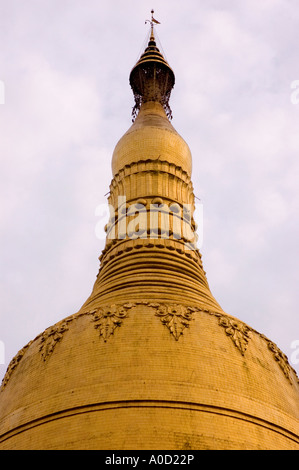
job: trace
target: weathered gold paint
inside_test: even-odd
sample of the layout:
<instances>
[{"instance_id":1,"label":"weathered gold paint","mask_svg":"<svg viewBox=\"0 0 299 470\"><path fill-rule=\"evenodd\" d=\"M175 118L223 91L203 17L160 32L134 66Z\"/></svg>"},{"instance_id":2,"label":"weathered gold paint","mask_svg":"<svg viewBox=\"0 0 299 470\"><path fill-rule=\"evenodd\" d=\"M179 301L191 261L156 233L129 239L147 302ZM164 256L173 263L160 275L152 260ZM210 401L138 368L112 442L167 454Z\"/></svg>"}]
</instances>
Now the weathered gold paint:
<instances>
[{"instance_id":1,"label":"weathered gold paint","mask_svg":"<svg viewBox=\"0 0 299 470\"><path fill-rule=\"evenodd\" d=\"M299 392L298 379L283 353L268 338L224 312L211 293L198 249L186 251L184 240L176 240L172 233L169 238L152 238L147 233L144 239L108 239L101 257L101 267L91 295L77 313L50 327L22 349L10 364L0 392L0 449L226 449L299 449ZM160 102L149 101L142 105L137 119L116 146L112 160L113 178L110 188L109 203L115 208L117 217L107 224L107 235L114 228L118 231L124 208L118 208L118 197L125 195L129 203L142 202L147 211L153 201L195 205L191 177L191 154L188 146L171 125ZM192 216L189 225L195 229Z\"/></svg>"},{"instance_id":2,"label":"weathered gold paint","mask_svg":"<svg viewBox=\"0 0 299 470\"><path fill-rule=\"evenodd\" d=\"M114 176L124 167L140 160L152 159L154 160L161 159L182 168L191 176L192 166L192 159L190 150L187 144L184 140L176 131L167 118L163 109L159 103L152 102L148 102L143 104L141 109L134 123L117 144L112 157L112 170Z\"/></svg>"}]
</instances>

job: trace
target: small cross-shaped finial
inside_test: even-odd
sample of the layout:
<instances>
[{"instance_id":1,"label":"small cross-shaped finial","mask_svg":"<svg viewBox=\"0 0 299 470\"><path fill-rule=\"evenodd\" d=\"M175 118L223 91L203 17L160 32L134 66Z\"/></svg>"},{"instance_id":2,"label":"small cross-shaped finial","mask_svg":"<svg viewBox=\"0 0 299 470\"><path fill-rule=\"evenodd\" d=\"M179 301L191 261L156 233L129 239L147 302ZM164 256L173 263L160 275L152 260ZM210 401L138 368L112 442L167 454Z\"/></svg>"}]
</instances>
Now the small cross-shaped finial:
<instances>
[{"instance_id":1,"label":"small cross-shaped finial","mask_svg":"<svg viewBox=\"0 0 299 470\"><path fill-rule=\"evenodd\" d=\"M156 20L153 16L154 12L153 8L151 11L151 20L146 20L145 23L149 22L151 26L152 30L153 28L154 23L156 24L160 24L160 22Z\"/></svg>"},{"instance_id":2,"label":"small cross-shaped finial","mask_svg":"<svg viewBox=\"0 0 299 470\"><path fill-rule=\"evenodd\" d=\"M151 11L152 16L151 19L152 24L153 23L160 24L160 22L156 20L153 16L154 12L153 8Z\"/></svg>"}]
</instances>

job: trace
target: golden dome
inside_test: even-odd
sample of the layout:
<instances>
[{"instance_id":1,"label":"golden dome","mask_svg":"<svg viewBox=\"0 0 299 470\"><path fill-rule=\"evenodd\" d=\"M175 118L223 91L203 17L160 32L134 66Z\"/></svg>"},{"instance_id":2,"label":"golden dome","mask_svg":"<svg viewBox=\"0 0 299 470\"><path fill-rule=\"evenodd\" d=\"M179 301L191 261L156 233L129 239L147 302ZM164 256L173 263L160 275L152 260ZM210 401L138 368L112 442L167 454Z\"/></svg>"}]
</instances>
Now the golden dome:
<instances>
[{"instance_id":1,"label":"golden dome","mask_svg":"<svg viewBox=\"0 0 299 470\"><path fill-rule=\"evenodd\" d=\"M16 362L8 372L0 396L1 405L0 420L0 449L182 449L298 449L298 382L284 355L266 338L238 320L226 315L184 306L178 296L174 300L180 304L154 303L149 300L113 305L78 313L49 328L21 351Z\"/></svg>"},{"instance_id":2,"label":"golden dome","mask_svg":"<svg viewBox=\"0 0 299 470\"><path fill-rule=\"evenodd\" d=\"M79 311L47 329L18 352L9 365L0 390L0 449L49 449L162 450L229 449L299 450L299 386L298 379L287 358L273 342L240 320L227 314L213 297L208 284L199 251L196 247L193 186L191 180L191 155L187 145L170 124L168 98L174 79L167 63L161 69L156 50L149 49L131 76L138 115L133 125L117 144L112 158L113 176L108 199L111 215L106 227L107 236L106 245L100 258L100 269L90 296Z\"/></svg>"},{"instance_id":3,"label":"golden dome","mask_svg":"<svg viewBox=\"0 0 299 470\"><path fill-rule=\"evenodd\" d=\"M189 147L182 137L180 136L169 121L163 108L159 102L150 101L142 104L138 115L133 124L116 145L112 158L112 171L114 176L124 167L138 161L148 159L166 161L182 168L191 176L192 166L192 159Z\"/></svg>"}]
</instances>

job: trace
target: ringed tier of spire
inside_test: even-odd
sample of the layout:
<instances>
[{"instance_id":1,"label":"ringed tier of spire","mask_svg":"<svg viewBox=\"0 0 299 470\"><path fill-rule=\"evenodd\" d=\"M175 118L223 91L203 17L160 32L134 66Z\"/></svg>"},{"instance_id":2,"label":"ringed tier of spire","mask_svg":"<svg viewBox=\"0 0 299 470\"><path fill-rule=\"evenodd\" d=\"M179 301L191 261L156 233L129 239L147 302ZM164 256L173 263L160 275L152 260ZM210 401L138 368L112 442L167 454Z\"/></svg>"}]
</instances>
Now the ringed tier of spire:
<instances>
[{"instance_id":1,"label":"ringed tier of spire","mask_svg":"<svg viewBox=\"0 0 299 470\"><path fill-rule=\"evenodd\" d=\"M156 45L153 26L151 21L151 32L147 47L130 73L130 82L135 98L135 120L126 133L121 137L114 150L112 158L113 179L110 186L109 203L112 213L106 228L107 236L106 245L100 258L101 266L92 294L84 305L83 309L126 295L127 299L162 297L172 299L179 290L187 302L192 302L221 313L222 309L211 294L202 264L200 253L196 245L196 226L193 215L195 209L193 189L191 180L192 158L189 146L174 128L170 121L169 97L175 81L174 73ZM153 219L157 225L152 225Z\"/></svg>"}]
</instances>

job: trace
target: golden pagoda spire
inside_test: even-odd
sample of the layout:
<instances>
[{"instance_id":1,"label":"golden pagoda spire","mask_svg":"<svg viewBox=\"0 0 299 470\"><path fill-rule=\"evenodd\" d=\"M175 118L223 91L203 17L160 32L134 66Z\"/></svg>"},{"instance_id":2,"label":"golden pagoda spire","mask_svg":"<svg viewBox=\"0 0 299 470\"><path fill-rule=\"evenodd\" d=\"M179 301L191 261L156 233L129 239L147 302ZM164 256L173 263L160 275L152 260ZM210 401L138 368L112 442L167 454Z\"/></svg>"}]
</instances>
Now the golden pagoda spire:
<instances>
[{"instance_id":1,"label":"golden pagoda spire","mask_svg":"<svg viewBox=\"0 0 299 470\"><path fill-rule=\"evenodd\" d=\"M180 293L177 300L183 295L185 300L219 312L224 312L211 294L202 264L201 255L196 244L197 239L196 226L193 215L195 209L193 189L191 180L192 158L189 146L173 127L169 119L171 115L169 100L175 81L174 73L156 45L153 29L154 23L159 23L154 18L152 9L151 32L147 47L131 71L129 80L135 99L133 114L135 118L133 124L117 143L112 156L113 179L111 183L109 196L110 218L106 226L107 238L105 247L100 257L101 267L92 294L83 306L83 310L105 303L111 298L124 296L131 301L143 298L176 297L179 288Z\"/></svg>"}]
</instances>

